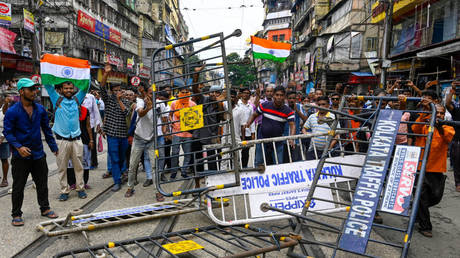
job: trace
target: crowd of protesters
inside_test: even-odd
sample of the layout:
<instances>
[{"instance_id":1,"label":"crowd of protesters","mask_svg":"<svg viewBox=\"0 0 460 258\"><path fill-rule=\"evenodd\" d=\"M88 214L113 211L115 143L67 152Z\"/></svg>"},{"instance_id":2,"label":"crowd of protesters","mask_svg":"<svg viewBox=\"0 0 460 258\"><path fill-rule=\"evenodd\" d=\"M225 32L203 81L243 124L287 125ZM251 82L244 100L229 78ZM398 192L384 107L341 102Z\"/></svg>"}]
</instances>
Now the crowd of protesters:
<instances>
[{"instance_id":1,"label":"crowd of protesters","mask_svg":"<svg viewBox=\"0 0 460 258\"><path fill-rule=\"evenodd\" d=\"M334 111L339 109L341 99L345 101L343 112L355 115L377 108L428 111L431 103L435 104L437 121L445 119L447 113L454 120L460 120L460 105L453 100L456 87L460 87L460 83L454 82L444 101L431 89L419 89L410 81L397 80L385 89L370 90L364 95L383 96L398 96L398 101L363 101L355 97L341 98L357 94L352 87L338 83L334 92L327 93L321 89L314 89L308 94L296 91L298 87L295 82L290 82L286 87L270 84L252 90L247 87L234 87L229 91L232 107L230 117L225 92L220 85L210 85L204 92L194 79L191 87L183 86L174 90L167 84L157 90L154 101L153 88L141 83L136 92L123 91L119 85L108 85L107 78L112 69L110 65L105 65L100 88L89 92L76 89L70 81L57 85L44 85L50 97L53 107L51 128L49 112L35 102L38 85L29 79L21 79L13 84L20 94L20 100L14 101L8 97L1 99L2 109L0 115L2 130L0 152L2 163L3 175L0 187L8 186L7 175L9 167L10 148L12 153L12 223L15 227L24 225L21 209L24 197L24 188L30 173L36 186L38 201L42 216L55 219L58 215L49 207L47 182L48 172L40 131L44 134L48 146L55 155L59 173L60 189L59 201L67 201L74 189L79 198L86 198L90 185L89 170L99 167L97 158L98 134L107 139L107 169L102 178L112 178L114 183L112 191L119 191L127 183L125 198L134 196L138 172L141 164L146 174L143 187L154 185L154 173L160 173L158 178L165 181L176 178L179 171L182 178L188 178L193 172L204 172L204 164L198 164L192 172L192 163L206 156L215 157L216 149L203 151L205 145L228 142L229 128L220 124L232 118L236 142L293 135L329 132L335 117ZM442 199L447 170L446 163L449 150L455 177L456 191L460 192L460 129L436 122L423 185L417 221L424 236L432 237L432 226L430 220L429 207L438 204ZM243 147L241 151L241 167L262 167L266 165L318 159L325 149L335 149L339 145L342 153L367 152L367 144L362 143L370 138L369 134L358 130L345 137L356 141L346 141L336 135L327 147L326 136L275 142L274 144L257 144L252 152L250 147ZM426 113L404 112L395 144L425 147L425 138L409 136L405 133L425 134L429 128L419 122L409 126L408 121L425 122L431 117ZM204 127L193 131L182 131L180 125L181 110L203 104ZM367 125L349 118L339 122L338 128L361 128ZM209 157L206 170L213 171L226 166L222 162ZM405 100L411 95L423 98L417 106ZM165 201L164 196L156 189L155 198L158 202ZM160 171L155 171L154 161L158 157ZM1 86L11 90L11 81ZM158 151L154 149L155 135L159 146ZM331 151L332 156L340 155L339 151ZM381 222L378 213L376 219Z\"/></svg>"}]
</instances>

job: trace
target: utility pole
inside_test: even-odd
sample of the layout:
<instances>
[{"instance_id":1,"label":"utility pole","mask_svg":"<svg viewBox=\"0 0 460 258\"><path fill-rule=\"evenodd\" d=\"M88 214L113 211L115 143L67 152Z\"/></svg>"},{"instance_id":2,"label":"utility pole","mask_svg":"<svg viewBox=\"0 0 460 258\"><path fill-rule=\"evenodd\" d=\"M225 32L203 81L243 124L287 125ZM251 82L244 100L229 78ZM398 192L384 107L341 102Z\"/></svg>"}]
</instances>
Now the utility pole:
<instances>
[{"instance_id":1,"label":"utility pole","mask_svg":"<svg viewBox=\"0 0 460 258\"><path fill-rule=\"evenodd\" d=\"M384 3L389 2L385 11L384 30L382 49L381 53L382 55L381 74L380 81L380 88L383 88L386 84L387 77L388 59L387 61L391 41L392 31L392 18L393 12L394 0L385 0Z\"/></svg>"}]
</instances>

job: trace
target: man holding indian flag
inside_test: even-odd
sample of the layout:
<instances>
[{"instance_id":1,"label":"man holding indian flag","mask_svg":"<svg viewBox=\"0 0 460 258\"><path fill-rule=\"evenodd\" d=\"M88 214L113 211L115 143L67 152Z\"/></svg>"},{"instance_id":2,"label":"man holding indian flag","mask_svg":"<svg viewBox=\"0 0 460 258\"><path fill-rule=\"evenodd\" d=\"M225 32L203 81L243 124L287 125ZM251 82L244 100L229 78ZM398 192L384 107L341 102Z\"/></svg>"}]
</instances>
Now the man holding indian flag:
<instances>
[{"instance_id":1,"label":"man holding indian flag","mask_svg":"<svg viewBox=\"0 0 460 258\"><path fill-rule=\"evenodd\" d=\"M82 159L83 155L83 144L80 137L81 133L79 120L80 110L80 106L84 99L90 84L90 66L89 61L67 57L49 54L45 54L41 60L41 73L42 83L46 88L55 111L55 118L54 125L52 129L55 135L59 150L56 160L60 176L61 194L59 198L60 201L65 201L69 198L70 188L67 182L67 167L70 158L74 168L76 180L76 189L78 193L78 197L83 199L87 197L84 188ZM60 87L59 94L54 87ZM75 94L75 87L79 89Z\"/></svg>"}]
</instances>

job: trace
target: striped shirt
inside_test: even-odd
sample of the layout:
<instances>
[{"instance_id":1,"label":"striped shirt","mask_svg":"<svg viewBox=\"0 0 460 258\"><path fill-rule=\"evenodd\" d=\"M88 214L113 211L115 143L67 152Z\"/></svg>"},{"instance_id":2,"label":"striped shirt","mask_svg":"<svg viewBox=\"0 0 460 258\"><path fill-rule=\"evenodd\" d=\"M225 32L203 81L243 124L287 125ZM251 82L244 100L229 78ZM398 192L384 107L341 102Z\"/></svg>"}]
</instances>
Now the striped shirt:
<instances>
[{"instance_id":1,"label":"striped shirt","mask_svg":"<svg viewBox=\"0 0 460 258\"><path fill-rule=\"evenodd\" d=\"M319 123L318 120L318 112L309 116L307 120L304 125L305 130L311 130L312 133L326 133L331 129L328 123ZM327 140L327 136L315 136L317 137L313 137L310 146L309 150L313 150L313 144L315 144L316 149L323 150L326 146ZM335 119L335 115L329 112L328 112L325 117ZM340 126L338 123L337 127L340 128Z\"/></svg>"},{"instance_id":2,"label":"striped shirt","mask_svg":"<svg viewBox=\"0 0 460 258\"><path fill-rule=\"evenodd\" d=\"M101 96L105 104L105 122L103 126L103 130L108 136L124 138L127 137L127 129L126 118L128 114L128 110L130 105L124 98L122 101L125 106L125 110L123 111L120 106L118 102L117 98L114 94L108 95L107 91L105 87L101 87Z\"/></svg>"},{"instance_id":3,"label":"striped shirt","mask_svg":"<svg viewBox=\"0 0 460 258\"><path fill-rule=\"evenodd\" d=\"M262 122L260 126L260 133L259 138L266 138L277 137L282 136L286 122L294 122L294 117L295 119L294 113L291 108L284 104L281 108L276 108L273 102L268 101L259 105L256 111L258 115L262 115Z\"/></svg>"}]
</instances>

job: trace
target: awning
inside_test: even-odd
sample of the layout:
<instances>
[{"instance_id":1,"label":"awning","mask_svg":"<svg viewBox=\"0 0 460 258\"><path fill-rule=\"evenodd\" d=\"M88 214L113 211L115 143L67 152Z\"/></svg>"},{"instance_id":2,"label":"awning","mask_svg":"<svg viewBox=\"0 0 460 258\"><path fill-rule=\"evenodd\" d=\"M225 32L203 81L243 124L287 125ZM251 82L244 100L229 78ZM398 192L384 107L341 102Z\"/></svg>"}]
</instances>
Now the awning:
<instances>
[{"instance_id":1,"label":"awning","mask_svg":"<svg viewBox=\"0 0 460 258\"><path fill-rule=\"evenodd\" d=\"M373 73L361 72L352 72L349 78L348 84L377 84L377 77L372 74Z\"/></svg>"},{"instance_id":2,"label":"awning","mask_svg":"<svg viewBox=\"0 0 460 258\"><path fill-rule=\"evenodd\" d=\"M417 57L422 58L436 57L439 56L449 54L455 52L460 52L460 41L443 46L442 46L427 50L417 53Z\"/></svg>"}]
</instances>

